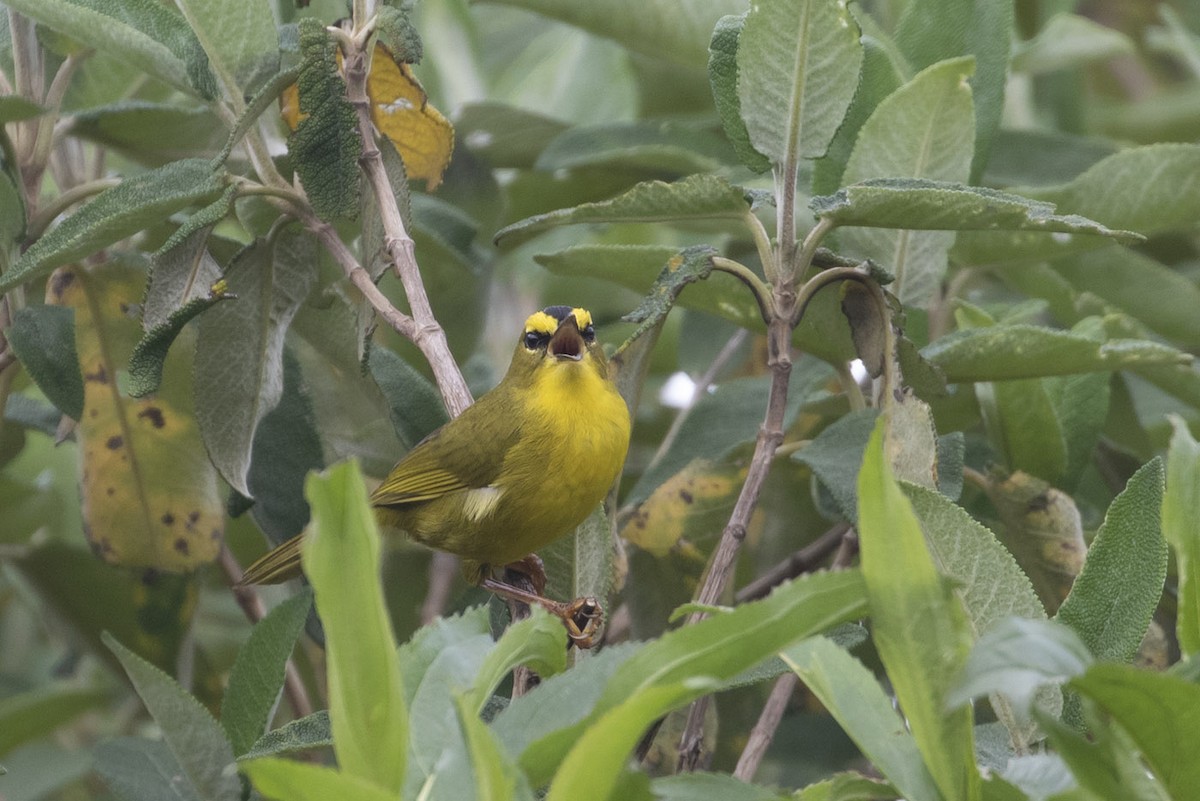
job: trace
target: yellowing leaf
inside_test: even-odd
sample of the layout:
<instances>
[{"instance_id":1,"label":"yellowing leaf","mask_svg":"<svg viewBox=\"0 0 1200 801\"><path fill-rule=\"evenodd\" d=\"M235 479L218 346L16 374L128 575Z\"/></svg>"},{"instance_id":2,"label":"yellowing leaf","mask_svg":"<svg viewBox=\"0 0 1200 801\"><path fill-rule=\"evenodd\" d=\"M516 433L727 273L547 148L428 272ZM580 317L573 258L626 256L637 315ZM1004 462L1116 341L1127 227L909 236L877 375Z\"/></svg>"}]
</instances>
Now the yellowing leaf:
<instances>
[{"instance_id":1,"label":"yellowing leaf","mask_svg":"<svg viewBox=\"0 0 1200 801\"><path fill-rule=\"evenodd\" d=\"M208 459L191 409L189 349L174 347L166 361L162 392L142 399L129 398L118 386L117 375L127 369L128 357L141 334L140 322L130 313L143 295L144 276L138 268L111 263L88 272L75 268L61 270L51 281L50 293L53 301L75 308L76 344L84 381L84 410L76 432L79 444L84 531L96 553L111 564L186 572L216 558L224 531L224 509L219 495L216 473Z\"/></svg>"},{"instance_id":2,"label":"yellowing leaf","mask_svg":"<svg viewBox=\"0 0 1200 801\"><path fill-rule=\"evenodd\" d=\"M721 528L721 519L727 518L746 475L746 467L718 463L697 458L657 488L628 520L620 532L623 538L657 556L664 556L679 545L690 528L705 528L707 533Z\"/></svg>"},{"instance_id":3,"label":"yellowing leaf","mask_svg":"<svg viewBox=\"0 0 1200 801\"><path fill-rule=\"evenodd\" d=\"M407 64L397 62L385 48L377 44L367 82L367 92L371 102L371 115L376 128L394 144L402 158L408 178L425 180L430 191L437 187L450 160L454 144L454 131L450 122L428 101L428 97ZM280 96L281 114L290 128L295 130L301 118L297 85L291 85Z\"/></svg>"}]
</instances>

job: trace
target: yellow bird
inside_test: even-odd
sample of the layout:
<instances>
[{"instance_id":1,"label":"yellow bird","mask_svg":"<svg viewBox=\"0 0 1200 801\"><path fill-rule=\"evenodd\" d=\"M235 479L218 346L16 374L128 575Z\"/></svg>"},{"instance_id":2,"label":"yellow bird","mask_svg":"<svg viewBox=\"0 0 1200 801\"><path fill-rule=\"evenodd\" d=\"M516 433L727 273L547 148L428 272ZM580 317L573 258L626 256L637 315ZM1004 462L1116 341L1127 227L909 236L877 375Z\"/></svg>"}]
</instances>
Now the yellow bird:
<instances>
[{"instance_id":1,"label":"yellow bird","mask_svg":"<svg viewBox=\"0 0 1200 801\"><path fill-rule=\"evenodd\" d=\"M620 474L629 443L630 417L625 403L614 386L588 310L553 305L528 317L504 379L459 416L428 436L395 465L370 498L382 528L399 530L417 542L461 557L469 581L509 596L511 587L491 579L491 571L517 562L575 529L596 507ZM247 568L244 584L276 582L299 575L302 534L277 547Z\"/></svg>"}]
</instances>

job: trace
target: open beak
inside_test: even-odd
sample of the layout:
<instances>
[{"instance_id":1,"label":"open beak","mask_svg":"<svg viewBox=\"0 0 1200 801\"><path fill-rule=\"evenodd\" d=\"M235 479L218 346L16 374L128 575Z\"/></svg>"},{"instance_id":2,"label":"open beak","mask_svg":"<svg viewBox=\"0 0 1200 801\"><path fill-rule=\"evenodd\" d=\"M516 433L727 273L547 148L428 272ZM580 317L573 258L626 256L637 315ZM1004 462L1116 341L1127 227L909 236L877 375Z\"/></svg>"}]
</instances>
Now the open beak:
<instances>
[{"instance_id":1,"label":"open beak","mask_svg":"<svg viewBox=\"0 0 1200 801\"><path fill-rule=\"evenodd\" d=\"M547 352L558 359L581 360L585 349L585 344L574 315L570 313L559 325L549 342Z\"/></svg>"}]
</instances>

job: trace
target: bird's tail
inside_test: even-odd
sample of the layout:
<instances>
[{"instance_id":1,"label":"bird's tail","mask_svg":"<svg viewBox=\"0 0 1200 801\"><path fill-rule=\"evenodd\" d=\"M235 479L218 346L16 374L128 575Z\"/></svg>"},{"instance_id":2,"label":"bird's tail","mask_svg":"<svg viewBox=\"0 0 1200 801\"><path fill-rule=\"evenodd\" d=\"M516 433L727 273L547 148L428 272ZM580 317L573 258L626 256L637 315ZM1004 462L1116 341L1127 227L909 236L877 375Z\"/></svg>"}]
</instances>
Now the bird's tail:
<instances>
[{"instance_id":1,"label":"bird's tail","mask_svg":"<svg viewBox=\"0 0 1200 801\"><path fill-rule=\"evenodd\" d=\"M277 584L300 576L302 572L301 561L301 549L304 537L303 532L286 541L265 554L249 566L238 584L241 586L263 584Z\"/></svg>"}]
</instances>

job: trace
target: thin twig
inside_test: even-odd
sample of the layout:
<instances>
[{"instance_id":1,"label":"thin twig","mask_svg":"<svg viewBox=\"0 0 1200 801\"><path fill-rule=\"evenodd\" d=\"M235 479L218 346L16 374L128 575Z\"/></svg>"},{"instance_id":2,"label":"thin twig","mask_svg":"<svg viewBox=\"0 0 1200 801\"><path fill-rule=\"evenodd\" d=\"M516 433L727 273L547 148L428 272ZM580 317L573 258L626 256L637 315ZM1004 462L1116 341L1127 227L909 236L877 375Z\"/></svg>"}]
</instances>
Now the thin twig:
<instances>
[{"instance_id":1,"label":"thin twig","mask_svg":"<svg viewBox=\"0 0 1200 801\"><path fill-rule=\"evenodd\" d=\"M808 544L796 551L758 578L743 587L736 593L735 598L739 603L765 597L773 588L786 581L813 570L839 546L850 526L843 522L835 525Z\"/></svg>"},{"instance_id":2,"label":"thin twig","mask_svg":"<svg viewBox=\"0 0 1200 801\"><path fill-rule=\"evenodd\" d=\"M74 204L87 199L105 190L119 185L122 180L115 178L103 178L95 181L91 181L71 187L54 198L44 207L38 210L29 221L26 238L32 241L39 238L52 221Z\"/></svg>"},{"instance_id":3,"label":"thin twig","mask_svg":"<svg viewBox=\"0 0 1200 801\"><path fill-rule=\"evenodd\" d=\"M737 261L715 255L711 260L714 269L724 272L733 276L743 283L751 292L758 305L761 317L768 324L773 315L771 304L771 293L767 285L751 270Z\"/></svg>"},{"instance_id":4,"label":"thin twig","mask_svg":"<svg viewBox=\"0 0 1200 801\"><path fill-rule=\"evenodd\" d=\"M344 62L348 99L356 111L362 151L359 161L374 194L384 233L385 249L404 288L415 325L410 338L422 351L430 365L447 409L452 417L457 416L472 403L472 395L450 351L444 331L434 317L415 257L414 244L406 230L375 139L375 128L370 115L371 102L366 90L367 54L364 50L353 50L344 54Z\"/></svg>"},{"instance_id":5,"label":"thin twig","mask_svg":"<svg viewBox=\"0 0 1200 801\"><path fill-rule=\"evenodd\" d=\"M793 672L787 672L778 677L755 725L749 735L747 743L740 756L733 774L737 778L745 782L752 781L781 721L790 700L798 684L798 676Z\"/></svg>"},{"instance_id":6,"label":"thin twig","mask_svg":"<svg viewBox=\"0 0 1200 801\"><path fill-rule=\"evenodd\" d=\"M265 606L253 587L241 585L244 572L227 545L223 544L217 560L226 576L235 599L251 623L256 623L266 616ZM286 662L284 686L284 692L297 718L307 716L313 712L313 708L301 679L291 659Z\"/></svg>"},{"instance_id":7,"label":"thin twig","mask_svg":"<svg viewBox=\"0 0 1200 801\"><path fill-rule=\"evenodd\" d=\"M831 565L831 569L843 569L848 567L852 564L854 557L859 553L859 539L857 531L853 528L848 528L843 534L837 551Z\"/></svg>"}]
</instances>

